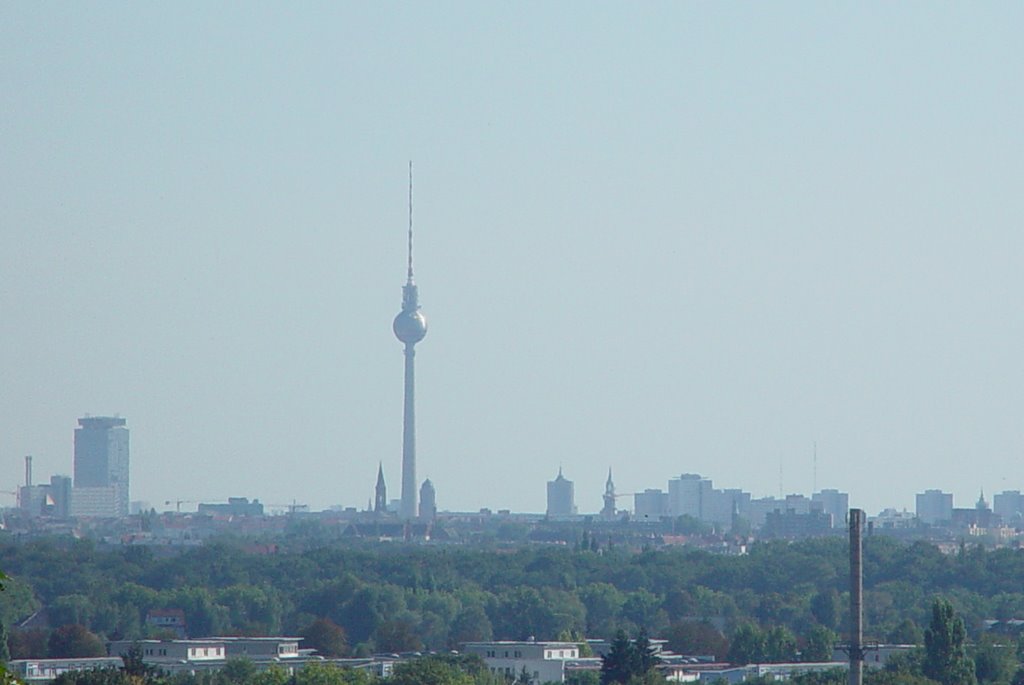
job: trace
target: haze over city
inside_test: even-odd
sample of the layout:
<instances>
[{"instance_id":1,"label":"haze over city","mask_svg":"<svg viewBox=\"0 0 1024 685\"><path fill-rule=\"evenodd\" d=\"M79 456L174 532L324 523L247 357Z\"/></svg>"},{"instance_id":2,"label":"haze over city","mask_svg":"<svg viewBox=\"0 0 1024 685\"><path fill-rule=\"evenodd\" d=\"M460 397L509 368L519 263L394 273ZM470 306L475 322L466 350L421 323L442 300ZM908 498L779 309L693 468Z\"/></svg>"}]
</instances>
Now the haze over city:
<instances>
[{"instance_id":1,"label":"haze over city","mask_svg":"<svg viewBox=\"0 0 1024 685\"><path fill-rule=\"evenodd\" d=\"M545 485L561 468L574 482L580 511L598 511L609 466L620 493L659 487L686 471L762 496L839 487L857 508L914 507L914 492L940 487L967 507L980 493L1024 488L1021 363L1024 151L1020 5L645 4L393 5L73 5L10 3L0 6L1 165L0 170L0 490L15 490L31 453L37 474L71 473L72 431L85 414L126 416L132 439L132 498L154 503L257 496L267 503L366 506L380 463L397 493L402 449L402 348L391 329L405 282L408 159L415 162L416 279L431 332L417 347L418 475L433 480L441 509L544 511Z\"/></svg>"}]
</instances>

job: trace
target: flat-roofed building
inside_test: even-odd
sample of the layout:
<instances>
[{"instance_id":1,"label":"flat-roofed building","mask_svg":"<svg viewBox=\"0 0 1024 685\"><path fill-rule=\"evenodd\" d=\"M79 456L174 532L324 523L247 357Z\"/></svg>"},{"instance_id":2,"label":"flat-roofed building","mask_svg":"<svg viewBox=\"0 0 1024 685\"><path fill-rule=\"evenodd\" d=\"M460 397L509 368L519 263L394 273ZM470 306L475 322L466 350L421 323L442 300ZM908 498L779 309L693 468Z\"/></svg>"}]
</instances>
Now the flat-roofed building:
<instances>
[{"instance_id":1,"label":"flat-roofed building","mask_svg":"<svg viewBox=\"0 0 1024 685\"><path fill-rule=\"evenodd\" d=\"M463 643L463 651L481 657L491 672L497 676L516 678L525 671L532 685L549 682L564 682L567 662L580 659L578 644L572 642L538 641L492 641Z\"/></svg>"},{"instance_id":2,"label":"flat-roofed building","mask_svg":"<svg viewBox=\"0 0 1024 685\"><path fill-rule=\"evenodd\" d=\"M96 657L92 658L21 659L9 661L6 665L8 672L14 675L18 682L29 683L47 683L51 682L61 675L72 671L84 671L101 669L118 668L123 667L123 660L119 657Z\"/></svg>"}]
</instances>

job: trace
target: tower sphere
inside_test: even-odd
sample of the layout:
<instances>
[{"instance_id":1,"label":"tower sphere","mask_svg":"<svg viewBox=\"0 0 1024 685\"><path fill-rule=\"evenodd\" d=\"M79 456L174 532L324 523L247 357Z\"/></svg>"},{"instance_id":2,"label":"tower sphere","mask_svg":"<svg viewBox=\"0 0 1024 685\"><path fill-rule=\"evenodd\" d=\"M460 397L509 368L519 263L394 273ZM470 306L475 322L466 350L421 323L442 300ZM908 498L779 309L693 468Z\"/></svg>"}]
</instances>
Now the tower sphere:
<instances>
[{"instance_id":1,"label":"tower sphere","mask_svg":"<svg viewBox=\"0 0 1024 685\"><path fill-rule=\"evenodd\" d=\"M419 342L425 337L427 330L427 323L423 314L417 310L412 311L402 311L395 318L393 324L393 330L397 338L402 342L408 344L414 344Z\"/></svg>"}]
</instances>

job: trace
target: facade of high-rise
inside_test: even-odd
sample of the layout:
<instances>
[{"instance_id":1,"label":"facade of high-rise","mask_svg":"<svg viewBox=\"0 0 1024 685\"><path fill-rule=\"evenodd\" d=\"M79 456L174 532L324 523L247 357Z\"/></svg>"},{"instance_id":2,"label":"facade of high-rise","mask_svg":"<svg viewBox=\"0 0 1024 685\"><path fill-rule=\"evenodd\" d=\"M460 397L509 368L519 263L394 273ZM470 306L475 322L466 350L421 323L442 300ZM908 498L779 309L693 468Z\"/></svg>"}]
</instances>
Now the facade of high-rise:
<instances>
[{"instance_id":1,"label":"facade of high-rise","mask_svg":"<svg viewBox=\"0 0 1024 685\"><path fill-rule=\"evenodd\" d=\"M427 323L418 303L418 289L414 282L413 269L412 188L412 166L410 162L408 250L407 282L403 288L403 298L401 311L395 318L393 324L393 332L404 345L405 366L404 385L403 442L400 516L404 520L413 519L417 513L416 467L415 412L415 378L414 369L415 345L425 337L427 330Z\"/></svg>"},{"instance_id":2,"label":"facade of high-rise","mask_svg":"<svg viewBox=\"0 0 1024 685\"><path fill-rule=\"evenodd\" d=\"M640 521L657 522L663 517L668 515L668 494L659 489L646 489L642 492L638 492L634 494L634 518Z\"/></svg>"},{"instance_id":3,"label":"facade of high-rise","mask_svg":"<svg viewBox=\"0 0 1024 685\"><path fill-rule=\"evenodd\" d=\"M703 478L699 475L687 473L675 479L671 479L668 484L669 512L672 517L689 516L698 520L702 519L702 505L704 497L709 494L713 488L712 482L708 479Z\"/></svg>"},{"instance_id":4,"label":"facade of high-rise","mask_svg":"<svg viewBox=\"0 0 1024 685\"><path fill-rule=\"evenodd\" d=\"M916 513L919 520L924 523L931 525L951 521L953 516L953 498L952 494L932 489L916 495Z\"/></svg>"},{"instance_id":5,"label":"facade of high-rise","mask_svg":"<svg viewBox=\"0 0 1024 685\"><path fill-rule=\"evenodd\" d=\"M998 515L1004 525L1019 526L1024 520L1024 495L1018 490L1013 491L1006 491L994 495L993 502L993 512Z\"/></svg>"},{"instance_id":6,"label":"facade of high-rise","mask_svg":"<svg viewBox=\"0 0 1024 685\"><path fill-rule=\"evenodd\" d=\"M812 501L816 503L820 503L824 512L832 516L832 528L838 528L845 527L847 514L849 510L849 494L833 489L824 489L819 492L812 494Z\"/></svg>"},{"instance_id":7,"label":"facade of high-rise","mask_svg":"<svg viewBox=\"0 0 1024 685\"><path fill-rule=\"evenodd\" d=\"M129 515L129 434L125 419L117 417L86 417L78 420L79 426L74 433L74 448L73 483L71 499L71 514L75 516L122 517Z\"/></svg>"},{"instance_id":8,"label":"facade of high-rise","mask_svg":"<svg viewBox=\"0 0 1024 685\"><path fill-rule=\"evenodd\" d=\"M547 483L547 516L571 516L576 514L576 507L574 501L574 486L573 482L565 478L560 467L557 477Z\"/></svg>"},{"instance_id":9,"label":"facade of high-rise","mask_svg":"<svg viewBox=\"0 0 1024 685\"><path fill-rule=\"evenodd\" d=\"M419 514L419 518L425 520L433 520L436 516L437 511L436 500L436 491L429 477L423 483L420 489Z\"/></svg>"},{"instance_id":10,"label":"facade of high-rise","mask_svg":"<svg viewBox=\"0 0 1024 685\"><path fill-rule=\"evenodd\" d=\"M30 516L48 516L58 518L65 518L70 515L71 497L71 477L56 475L51 477L49 484L31 485L22 486L19 490L19 507Z\"/></svg>"}]
</instances>

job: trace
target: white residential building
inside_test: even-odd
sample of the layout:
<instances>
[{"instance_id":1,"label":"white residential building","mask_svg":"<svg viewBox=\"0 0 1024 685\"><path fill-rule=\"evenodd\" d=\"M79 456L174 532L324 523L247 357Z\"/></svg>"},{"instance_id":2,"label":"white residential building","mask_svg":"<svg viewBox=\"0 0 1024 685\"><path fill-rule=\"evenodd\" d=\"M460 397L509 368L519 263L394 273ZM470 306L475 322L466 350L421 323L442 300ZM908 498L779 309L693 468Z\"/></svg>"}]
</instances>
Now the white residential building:
<instances>
[{"instance_id":1,"label":"white residential building","mask_svg":"<svg viewBox=\"0 0 1024 685\"><path fill-rule=\"evenodd\" d=\"M517 677L525 669L532 685L548 682L564 682L566 662L580 659L578 643L569 642L517 641L492 641L463 643L464 652L481 657L494 675Z\"/></svg>"}]
</instances>

